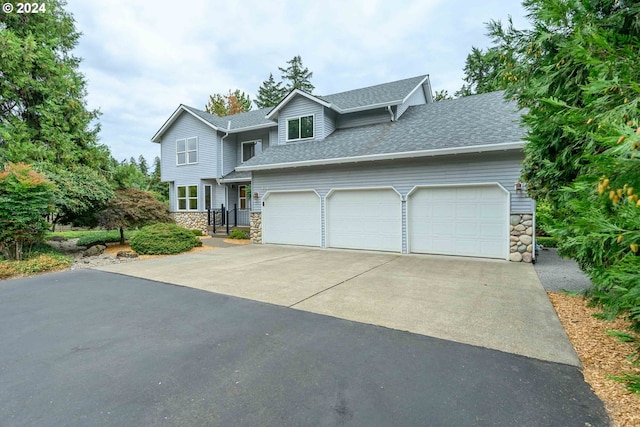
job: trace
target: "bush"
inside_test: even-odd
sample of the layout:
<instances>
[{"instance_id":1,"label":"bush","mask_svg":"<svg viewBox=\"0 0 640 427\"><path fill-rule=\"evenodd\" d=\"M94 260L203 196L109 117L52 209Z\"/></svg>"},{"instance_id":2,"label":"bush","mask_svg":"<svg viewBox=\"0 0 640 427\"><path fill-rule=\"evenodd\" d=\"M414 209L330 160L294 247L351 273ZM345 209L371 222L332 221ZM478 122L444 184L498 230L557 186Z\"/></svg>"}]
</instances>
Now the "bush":
<instances>
[{"instance_id":1,"label":"bush","mask_svg":"<svg viewBox=\"0 0 640 427\"><path fill-rule=\"evenodd\" d=\"M536 237L536 243L544 247L552 248L556 248L557 246L557 239L554 237Z\"/></svg>"},{"instance_id":2,"label":"bush","mask_svg":"<svg viewBox=\"0 0 640 427\"><path fill-rule=\"evenodd\" d=\"M201 230L199 229L191 229L190 232L195 236L202 236L203 234Z\"/></svg>"},{"instance_id":3,"label":"bush","mask_svg":"<svg viewBox=\"0 0 640 427\"><path fill-rule=\"evenodd\" d=\"M196 246L201 246L202 242L187 229L171 223L159 223L144 227L130 240L131 248L139 254L175 254L191 250Z\"/></svg>"},{"instance_id":4,"label":"bush","mask_svg":"<svg viewBox=\"0 0 640 427\"><path fill-rule=\"evenodd\" d=\"M47 245L41 244L35 246L27 257L20 261L16 261L0 260L0 279L4 279L21 274L30 274L43 272L60 270L68 267L73 263L73 259L60 253Z\"/></svg>"},{"instance_id":5,"label":"bush","mask_svg":"<svg viewBox=\"0 0 640 427\"><path fill-rule=\"evenodd\" d=\"M228 238L233 239L249 239L249 233L243 230L235 228L229 235Z\"/></svg>"},{"instance_id":6,"label":"bush","mask_svg":"<svg viewBox=\"0 0 640 427\"><path fill-rule=\"evenodd\" d=\"M120 234L118 230L112 230L108 231L89 231L79 237L77 244L80 246L93 246L97 244L101 244L112 243L120 242ZM131 239L138 231L133 231L127 230L125 233L125 239Z\"/></svg>"}]
</instances>

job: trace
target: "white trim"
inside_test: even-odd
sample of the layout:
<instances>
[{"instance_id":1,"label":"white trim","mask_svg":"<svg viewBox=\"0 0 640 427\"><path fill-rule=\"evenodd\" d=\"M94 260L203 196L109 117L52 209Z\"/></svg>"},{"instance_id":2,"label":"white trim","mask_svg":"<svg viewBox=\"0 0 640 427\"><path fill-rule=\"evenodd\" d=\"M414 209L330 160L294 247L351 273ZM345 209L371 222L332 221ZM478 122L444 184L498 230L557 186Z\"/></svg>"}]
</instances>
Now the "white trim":
<instances>
[{"instance_id":1,"label":"white trim","mask_svg":"<svg viewBox=\"0 0 640 427\"><path fill-rule=\"evenodd\" d=\"M268 199L272 194L293 193L307 193L312 192L319 198L320 220L320 244L318 247L324 248L323 244L322 221L323 208L322 197L315 189L299 189L295 190L270 190L266 191L260 200L261 229L263 238L262 240L262 244L266 244L264 237L265 224L266 216L264 215L265 209L264 201Z\"/></svg>"},{"instance_id":2,"label":"white trim","mask_svg":"<svg viewBox=\"0 0 640 427\"><path fill-rule=\"evenodd\" d=\"M203 197L202 204L204 208L204 210L213 209L213 185L211 184L203 183ZM207 194L209 194L210 202L208 206L206 202ZM207 193L207 187L209 187L209 191Z\"/></svg>"},{"instance_id":3,"label":"white trim","mask_svg":"<svg viewBox=\"0 0 640 427\"><path fill-rule=\"evenodd\" d=\"M424 83L424 82L428 80L429 76L427 74L414 89L407 95L405 97L402 101L402 104L404 104Z\"/></svg>"},{"instance_id":4,"label":"white trim","mask_svg":"<svg viewBox=\"0 0 640 427\"><path fill-rule=\"evenodd\" d=\"M279 125L275 122L271 123L256 125L233 129L229 130L229 134L233 134L254 130L259 130L259 129L276 127Z\"/></svg>"},{"instance_id":5,"label":"white trim","mask_svg":"<svg viewBox=\"0 0 640 427\"><path fill-rule=\"evenodd\" d=\"M182 103L180 105L158 131L154 135L151 140L153 142L160 143L162 136L166 131L177 119L182 113L182 112L186 112L203 123L217 131L221 130L224 131L223 129L220 129L211 123L205 120L201 117L194 113L188 109Z\"/></svg>"},{"instance_id":6,"label":"white trim","mask_svg":"<svg viewBox=\"0 0 640 427\"><path fill-rule=\"evenodd\" d=\"M369 191L392 190L399 196L399 202L398 207L400 210L400 236L399 249L398 253L403 253L402 243L403 239L402 226L403 217L402 206L404 199L401 193L393 186L373 186L369 187L355 187L331 188L324 197L325 202L324 205L324 231L323 238L324 244L323 248L331 248L329 238L329 211L328 206L330 202L329 199L335 193L343 191ZM396 251L389 251L391 253L396 253ZM388 252L386 251L380 251L383 252Z\"/></svg>"},{"instance_id":7,"label":"white trim","mask_svg":"<svg viewBox=\"0 0 640 427\"><path fill-rule=\"evenodd\" d=\"M265 116L265 119L272 120L281 109L292 99L297 95L300 95L327 108L332 108L332 104L326 102L312 95L298 89L294 89L277 105Z\"/></svg>"},{"instance_id":8,"label":"white trim","mask_svg":"<svg viewBox=\"0 0 640 427\"><path fill-rule=\"evenodd\" d=\"M439 184L434 184L416 185L406 194L406 215L405 219L406 227L406 232L407 254L411 254L411 245L410 238L411 234L410 229L411 227L409 215L409 204L411 203L410 196L415 192L421 189L440 188L480 187L496 186L504 192L507 196L506 217L507 221L505 225L505 235L504 239L505 255L504 260L509 261L510 242L509 223L511 212L511 193L503 185L498 182L480 182L478 183ZM461 255L452 255L455 256L463 256Z\"/></svg>"},{"instance_id":9,"label":"white trim","mask_svg":"<svg viewBox=\"0 0 640 427\"><path fill-rule=\"evenodd\" d=\"M386 153L358 156L343 157L331 159L324 159L279 163L265 165L245 166L238 166L235 170L242 171L249 171L279 169L293 167L298 167L352 163L368 161L404 159L448 155L486 152L501 151L520 149L525 145L524 141L506 143L470 146L405 152Z\"/></svg>"},{"instance_id":10,"label":"white trim","mask_svg":"<svg viewBox=\"0 0 640 427\"><path fill-rule=\"evenodd\" d=\"M175 146L176 154L176 166L194 165L199 163L199 139L196 135L195 137L191 137L176 139L176 148ZM196 162L189 162L189 153L195 151L196 155ZM178 144L180 141L184 141L185 147L185 151L178 151ZM189 140L192 140L195 139L195 150L189 150ZM180 153L184 153L185 157L185 162L180 164L178 160Z\"/></svg>"},{"instance_id":11,"label":"white trim","mask_svg":"<svg viewBox=\"0 0 640 427\"><path fill-rule=\"evenodd\" d=\"M311 140L315 138L316 130L315 128L316 124L315 113L310 113L312 114L307 114L295 116L287 117L284 124L285 130L285 142L289 143L290 142L297 142L302 141ZM313 135L310 137L301 137L302 131L302 124L301 122L302 118L306 118L308 117L312 117L313 124L312 122ZM289 139L289 127L288 123L293 120L299 120L299 126L298 133L300 137L292 139Z\"/></svg>"},{"instance_id":12,"label":"white trim","mask_svg":"<svg viewBox=\"0 0 640 427\"><path fill-rule=\"evenodd\" d=\"M250 177L248 178L240 178L222 179L218 179L218 182L222 184L230 183L247 182L251 182L251 178Z\"/></svg>"},{"instance_id":13,"label":"white trim","mask_svg":"<svg viewBox=\"0 0 640 427\"><path fill-rule=\"evenodd\" d=\"M250 204L251 200L250 194L247 194L247 185L238 185L237 188L237 194L238 210L244 211L251 210ZM243 186L245 189L245 207L243 210L241 207L241 194L240 190Z\"/></svg>"},{"instance_id":14,"label":"white trim","mask_svg":"<svg viewBox=\"0 0 640 427\"><path fill-rule=\"evenodd\" d=\"M242 164L247 161L254 157L255 157L256 153L255 148L258 142L262 143L262 139L254 139L256 140L251 140L241 141L240 146L241 144L240 157L240 164ZM253 155L250 159L244 160L244 145L246 144L250 144L252 143L254 147L254 150Z\"/></svg>"},{"instance_id":15,"label":"white trim","mask_svg":"<svg viewBox=\"0 0 640 427\"><path fill-rule=\"evenodd\" d=\"M200 201L199 199L200 195L200 189L198 184L189 184L185 185L176 185L175 188L176 212L197 212ZM189 195L189 187L196 187L196 197L190 197ZM184 199L186 203L186 209L179 209L179 203L180 199ZM196 199L196 209L189 209L189 201ZM183 198L179 197L179 188L185 187L185 197Z\"/></svg>"}]
</instances>

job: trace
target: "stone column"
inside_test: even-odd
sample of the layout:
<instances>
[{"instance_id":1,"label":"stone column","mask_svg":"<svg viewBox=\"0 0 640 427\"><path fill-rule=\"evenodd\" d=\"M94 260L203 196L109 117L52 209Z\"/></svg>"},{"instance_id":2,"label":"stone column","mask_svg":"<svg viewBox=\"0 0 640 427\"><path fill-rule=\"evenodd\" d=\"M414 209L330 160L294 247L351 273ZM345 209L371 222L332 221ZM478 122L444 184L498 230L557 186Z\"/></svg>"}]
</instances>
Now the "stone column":
<instances>
[{"instance_id":1,"label":"stone column","mask_svg":"<svg viewBox=\"0 0 640 427\"><path fill-rule=\"evenodd\" d=\"M534 248L533 247L533 216L530 214L514 214L510 216L510 251L509 260L516 262L532 262Z\"/></svg>"},{"instance_id":2,"label":"stone column","mask_svg":"<svg viewBox=\"0 0 640 427\"><path fill-rule=\"evenodd\" d=\"M262 242L262 231L261 216L261 212L251 212L250 217L250 238L252 243L261 244Z\"/></svg>"}]
</instances>

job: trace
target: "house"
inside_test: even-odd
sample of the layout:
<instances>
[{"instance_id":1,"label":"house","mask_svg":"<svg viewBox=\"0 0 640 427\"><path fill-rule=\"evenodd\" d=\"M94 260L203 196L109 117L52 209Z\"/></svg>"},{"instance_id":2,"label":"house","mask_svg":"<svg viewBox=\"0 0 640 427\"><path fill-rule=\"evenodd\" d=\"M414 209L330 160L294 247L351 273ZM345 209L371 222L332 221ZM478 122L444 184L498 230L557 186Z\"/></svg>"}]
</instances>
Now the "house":
<instances>
[{"instance_id":1,"label":"house","mask_svg":"<svg viewBox=\"0 0 640 427\"><path fill-rule=\"evenodd\" d=\"M170 182L170 207L177 222L191 228L206 228L207 208L228 207L238 213L238 221L250 226L253 242L410 253L469 256L531 262L534 255L535 205L519 182L525 133L515 103L504 101L501 91L451 100L433 102L428 75L402 80L325 96L313 95L294 89L275 107L223 117L218 117L181 104L151 140L161 144L162 180Z\"/></svg>"}]
</instances>

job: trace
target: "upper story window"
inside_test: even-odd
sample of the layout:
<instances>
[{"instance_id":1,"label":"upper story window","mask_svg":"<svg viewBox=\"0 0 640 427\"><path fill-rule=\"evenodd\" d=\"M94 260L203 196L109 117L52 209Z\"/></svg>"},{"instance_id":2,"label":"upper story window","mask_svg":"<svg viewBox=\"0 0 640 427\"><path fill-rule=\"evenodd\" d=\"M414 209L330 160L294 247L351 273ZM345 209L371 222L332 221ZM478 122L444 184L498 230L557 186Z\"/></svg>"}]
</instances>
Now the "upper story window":
<instances>
[{"instance_id":1,"label":"upper story window","mask_svg":"<svg viewBox=\"0 0 640 427\"><path fill-rule=\"evenodd\" d=\"M176 154L177 156L176 165L194 164L198 162L198 137L191 137L193 138L181 139L176 140Z\"/></svg>"},{"instance_id":2,"label":"upper story window","mask_svg":"<svg viewBox=\"0 0 640 427\"><path fill-rule=\"evenodd\" d=\"M255 156L255 152L256 144L262 141L258 140L253 140L255 141L246 141L242 142L241 147L241 162L243 163Z\"/></svg>"},{"instance_id":3,"label":"upper story window","mask_svg":"<svg viewBox=\"0 0 640 427\"><path fill-rule=\"evenodd\" d=\"M287 141L291 141L296 140L312 138L314 137L314 115L307 115L294 118L287 119Z\"/></svg>"}]
</instances>

